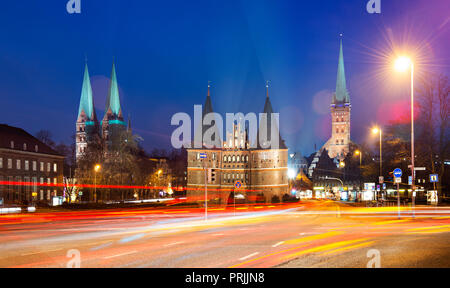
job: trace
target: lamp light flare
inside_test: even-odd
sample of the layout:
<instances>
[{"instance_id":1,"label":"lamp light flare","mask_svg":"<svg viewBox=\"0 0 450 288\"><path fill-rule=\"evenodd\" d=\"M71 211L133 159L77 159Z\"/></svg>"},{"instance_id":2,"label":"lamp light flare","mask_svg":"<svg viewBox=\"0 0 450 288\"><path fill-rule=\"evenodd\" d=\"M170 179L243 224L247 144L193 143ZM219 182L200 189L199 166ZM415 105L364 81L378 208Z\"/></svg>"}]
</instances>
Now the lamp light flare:
<instances>
[{"instance_id":1,"label":"lamp light flare","mask_svg":"<svg viewBox=\"0 0 450 288\"><path fill-rule=\"evenodd\" d=\"M406 71L411 65L412 62L410 58L404 56L400 56L402 57L397 58L395 62L394 66L397 71L402 72Z\"/></svg>"}]
</instances>

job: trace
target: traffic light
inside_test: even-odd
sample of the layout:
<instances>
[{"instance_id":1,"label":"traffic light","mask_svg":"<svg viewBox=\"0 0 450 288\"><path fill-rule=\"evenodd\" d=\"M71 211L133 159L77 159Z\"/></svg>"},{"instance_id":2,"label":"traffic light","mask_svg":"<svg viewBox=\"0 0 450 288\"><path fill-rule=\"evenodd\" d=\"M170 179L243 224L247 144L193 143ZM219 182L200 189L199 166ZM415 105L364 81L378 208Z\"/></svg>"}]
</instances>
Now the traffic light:
<instances>
[{"instance_id":1,"label":"traffic light","mask_svg":"<svg viewBox=\"0 0 450 288\"><path fill-rule=\"evenodd\" d=\"M208 168L207 178L207 182L210 183L212 182L212 169L210 168Z\"/></svg>"},{"instance_id":2,"label":"traffic light","mask_svg":"<svg viewBox=\"0 0 450 288\"><path fill-rule=\"evenodd\" d=\"M211 183L214 183L215 182L216 174L216 169L211 169Z\"/></svg>"},{"instance_id":3,"label":"traffic light","mask_svg":"<svg viewBox=\"0 0 450 288\"><path fill-rule=\"evenodd\" d=\"M213 183L215 182L216 174L216 169L208 168L207 179L208 183Z\"/></svg>"}]
</instances>

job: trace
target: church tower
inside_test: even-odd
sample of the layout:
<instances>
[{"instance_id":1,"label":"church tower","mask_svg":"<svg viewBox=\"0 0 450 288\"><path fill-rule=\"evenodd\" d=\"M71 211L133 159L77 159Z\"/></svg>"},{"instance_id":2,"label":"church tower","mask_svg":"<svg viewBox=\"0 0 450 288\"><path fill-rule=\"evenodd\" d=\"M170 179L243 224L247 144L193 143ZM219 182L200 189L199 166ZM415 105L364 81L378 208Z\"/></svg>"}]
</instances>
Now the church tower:
<instances>
[{"instance_id":1,"label":"church tower","mask_svg":"<svg viewBox=\"0 0 450 288\"><path fill-rule=\"evenodd\" d=\"M111 74L110 85L108 95L106 101L105 114L102 121L102 137L105 144L106 151L117 150L119 147L120 143L123 132L127 130L127 125L124 120L121 108L120 101L117 79L114 62L113 61Z\"/></svg>"},{"instance_id":2,"label":"church tower","mask_svg":"<svg viewBox=\"0 0 450 288\"><path fill-rule=\"evenodd\" d=\"M346 87L346 79L345 75L343 51L342 41L341 39L340 44L336 90L332 98L331 107L332 129L332 136L325 145L324 148L328 150L329 156L331 158L337 158L340 160L344 158L349 151L350 137L350 117L351 107L349 94Z\"/></svg>"},{"instance_id":3,"label":"church tower","mask_svg":"<svg viewBox=\"0 0 450 288\"><path fill-rule=\"evenodd\" d=\"M97 119L94 106L92 89L89 75L87 62L86 61L83 81L80 101L78 115L76 123L76 158L79 159L83 154L86 150L88 143L93 140L98 136L99 130L98 120Z\"/></svg>"}]
</instances>

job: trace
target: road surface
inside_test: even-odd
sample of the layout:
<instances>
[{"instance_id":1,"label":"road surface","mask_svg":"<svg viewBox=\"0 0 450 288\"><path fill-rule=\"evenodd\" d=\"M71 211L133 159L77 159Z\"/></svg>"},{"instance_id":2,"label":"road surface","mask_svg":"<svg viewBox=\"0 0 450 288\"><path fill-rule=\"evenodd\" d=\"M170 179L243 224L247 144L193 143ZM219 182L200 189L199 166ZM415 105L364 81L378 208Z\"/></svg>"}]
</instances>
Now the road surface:
<instances>
[{"instance_id":1,"label":"road surface","mask_svg":"<svg viewBox=\"0 0 450 288\"><path fill-rule=\"evenodd\" d=\"M152 208L43 213L0 216L0 267L186 267L190 268L207 267L368 267L450 267L450 207L417 207L414 219L409 207L402 208L401 219L397 218L397 207L366 208L349 206L338 202L324 200L282 205L239 206L236 212L231 208L209 208L207 222L203 217L203 209L175 208Z\"/></svg>"}]
</instances>

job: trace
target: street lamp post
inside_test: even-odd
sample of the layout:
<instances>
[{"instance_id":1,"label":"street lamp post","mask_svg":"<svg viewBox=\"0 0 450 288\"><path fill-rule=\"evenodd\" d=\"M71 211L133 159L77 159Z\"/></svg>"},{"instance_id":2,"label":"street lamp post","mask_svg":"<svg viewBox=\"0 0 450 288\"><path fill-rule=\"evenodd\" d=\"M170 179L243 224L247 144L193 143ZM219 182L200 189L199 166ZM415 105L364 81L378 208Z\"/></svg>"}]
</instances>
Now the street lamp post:
<instances>
[{"instance_id":1,"label":"street lamp post","mask_svg":"<svg viewBox=\"0 0 450 288\"><path fill-rule=\"evenodd\" d=\"M379 152L380 156L379 167L379 173L380 179L382 175L383 177L382 170L382 131L380 128L376 127L375 126L372 130L372 133L375 134L379 134ZM376 200L378 200L378 192L375 193L376 197ZM378 206L378 203L377 204Z\"/></svg>"},{"instance_id":2,"label":"street lamp post","mask_svg":"<svg viewBox=\"0 0 450 288\"><path fill-rule=\"evenodd\" d=\"M360 165L360 169L362 165L362 152L360 150L356 150L355 152L355 156L356 154L358 156L359 154Z\"/></svg>"},{"instance_id":3,"label":"street lamp post","mask_svg":"<svg viewBox=\"0 0 450 288\"><path fill-rule=\"evenodd\" d=\"M97 203L97 199L96 182L96 177L97 173L100 169L101 168L100 164L96 164L94 168L94 199L95 197L94 201Z\"/></svg>"},{"instance_id":4,"label":"street lamp post","mask_svg":"<svg viewBox=\"0 0 450 288\"><path fill-rule=\"evenodd\" d=\"M397 71L403 72L410 68L411 74L411 164L412 186L412 204L413 216L414 218L415 195L415 179L414 162L415 158L414 149L414 64L410 58L402 56L398 58L395 62L395 67Z\"/></svg>"},{"instance_id":5,"label":"street lamp post","mask_svg":"<svg viewBox=\"0 0 450 288\"><path fill-rule=\"evenodd\" d=\"M357 155L359 155L360 165L359 163L360 174L359 185L359 189L362 189L361 174L362 158L362 151L358 150L356 150L355 153ZM357 193L356 195L356 199L358 197Z\"/></svg>"}]
</instances>

